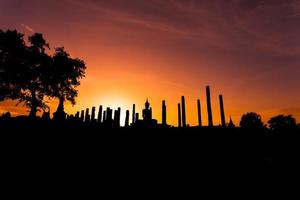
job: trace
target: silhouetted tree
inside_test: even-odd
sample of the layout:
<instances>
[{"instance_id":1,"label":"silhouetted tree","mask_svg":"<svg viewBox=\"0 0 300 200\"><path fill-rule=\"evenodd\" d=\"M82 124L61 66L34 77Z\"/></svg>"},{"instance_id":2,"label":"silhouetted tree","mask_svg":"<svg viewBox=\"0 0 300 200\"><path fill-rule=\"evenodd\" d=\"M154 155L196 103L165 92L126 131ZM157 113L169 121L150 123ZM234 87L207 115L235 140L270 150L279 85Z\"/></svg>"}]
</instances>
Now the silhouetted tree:
<instances>
[{"instance_id":1,"label":"silhouetted tree","mask_svg":"<svg viewBox=\"0 0 300 200\"><path fill-rule=\"evenodd\" d=\"M271 130L276 131L286 130L291 129L296 129L297 127L295 118L290 115L284 116L286 115L277 115L279 116L272 117L268 122L269 125Z\"/></svg>"},{"instance_id":2,"label":"silhouetted tree","mask_svg":"<svg viewBox=\"0 0 300 200\"><path fill-rule=\"evenodd\" d=\"M74 105L78 92L75 88L80 85L80 79L84 76L86 67L84 61L77 58L73 59L63 48L57 48L53 58L46 53L46 49L49 49L49 45L44 38L42 34L36 33L28 38L28 45L25 43L23 34L17 32L16 30L12 31L8 30L6 31L0 30L0 101L3 101L7 99L17 100L21 103L30 108L29 116L35 117L37 112L41 107L43 110L48 107L44 102L44 96L59 98L60 103L57 109L63 112L63 104L66 99Z\"/></svg>"},{"instance_id":3,"label":"silhouetted tree","mask_svg":"<svg viewBox=\"0 0 300 200\"><path fill-rule=\"evenodd\" d=\"M23 39L23 35L16 31L12 31L8 30L6 31L0 30L0 101L3 101L7 99L12 99L14 100L20 98L19 94L21 91L22 79L21 79L23 71L26 67L25 57L26 55L26 47Z\"/></svg>"},{"instance_id":4,"label":"silhouetted tree","mask_svg":"<svg viewBox=\"0 0 300 200\"><path fill-rule=\"evenodd\" d=\"M252 112L244 114L241 118L240 125L240 127L250 129L259 129L264 127L263 122L261 120L261 116L259 114Z\"/></svg>"},{"instance_id":5,"label":"silhouetted tree","mask_svg":"<svg viewBox=\"0 0 300 200\"><path fill-rule=\"evenodd\" d=\"M69 54L65 51L63 47L59 48L56 48L56 51L53 57L53 62L50 70L48 76L49 84L51 88L50 96L59 99L59 104L56 113L61 113L62 116L64 112L63 109L63 104L65 100L70 101L74 106L75 100L78 94L78 90L75 88L80 85L80 79L84 77L86 67L84 61L77 58L71 58Z\"/></svg>"},{"instance_id":6,"label":"silhouetted tree","mask_svg":"<svg viewBox=\"0 0 300 200\"><path fill-rule=\"evenodd\" d=\"M46 78L45 74L46 66L51 63L51 57L45 53L45 49L49 47L42 35L43 34L36 33L28 38L29 40L29 45L26 45L24 40L23 35L14 30L14 31L6 30L8 31L0 31L0 83L1 87L0 96L1 101L8 99L17 100L21 103L30 108L29 116L35 117L39 108L45 109L46 105L42 100L47 92L47 88L44 83Z\"/></svg>"},{"instance_id":7,"label":"silhouetted tree","mask_svg":"<svg viewBox=\"0 0 300 200\"><path fill-rule=\"evenodd\" d=\"M35 34L29 37L30 46L27 49L27 63L26 70L24 76L24 82L22 86L21 98L18 100L25 103L25 105L31 108L29 116L35 117L37 112L40 108L45 109L47 106L43 100L48 91L48 88L46 83L47 77L45 72L51 64L51 57L44 52L47 47L49 50L49 46L46 41L43 37L43 35L39 33L35 33Z\"/></svg>"}]
</instances>

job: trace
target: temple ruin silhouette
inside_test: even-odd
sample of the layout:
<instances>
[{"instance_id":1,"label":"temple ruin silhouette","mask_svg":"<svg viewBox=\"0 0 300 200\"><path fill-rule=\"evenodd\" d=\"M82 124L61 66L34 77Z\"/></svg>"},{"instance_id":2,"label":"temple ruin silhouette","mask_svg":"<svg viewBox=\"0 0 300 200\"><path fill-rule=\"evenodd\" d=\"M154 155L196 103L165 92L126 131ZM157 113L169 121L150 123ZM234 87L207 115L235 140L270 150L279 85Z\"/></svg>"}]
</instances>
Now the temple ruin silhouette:
<instances>
[{"instance_id":1,"label":"temple ruin silhouette","mask_svg":"<svg viewBox=\"0 0 300 200\"><path fill-rule=\"evenodd\" d=\"M103 105L99 106L97 118L96 117L96 107L88 108L84 110L79 111L74 115L66 115L63 109L63 105L60 105L58 110L54 114L54 118L65 119L73 119L80 122L85 123L89 123L109 128L117 128L121 127L121 116L122 112L119 106L115 111L108 106L105 110ZM130 110L124 110L125 118L125 122L124 127L136 127L140 128L147 127L145 128L158 127L172 127L168 124L167 117L167 102L164 100L162 100L161 107L161 120L159 123L157 119L153 119L152 110L148 97L145 102L144 108L141 113L137 112L136 108L136 104L132 104L132 111L130 117ZM185 96L181 96L180 102L177 103L178 109L178 128L185 128L191 126L187 123L186 102ZM220 120L221 124L216 125L218 126L225 127L235 127L235 126L230 116L230 120L227 124L226 118L223 99L223 95L220 93L219 98ZM210 87L208 85L206 88L206 98L208 127L215 127L213 120L211 97ZM201 104L201 100L197 98L196 106L197 104L197 115L198 123L197 127L204 127L202 122L205 115L202 111Z\"/></svg>"}]
</instances>

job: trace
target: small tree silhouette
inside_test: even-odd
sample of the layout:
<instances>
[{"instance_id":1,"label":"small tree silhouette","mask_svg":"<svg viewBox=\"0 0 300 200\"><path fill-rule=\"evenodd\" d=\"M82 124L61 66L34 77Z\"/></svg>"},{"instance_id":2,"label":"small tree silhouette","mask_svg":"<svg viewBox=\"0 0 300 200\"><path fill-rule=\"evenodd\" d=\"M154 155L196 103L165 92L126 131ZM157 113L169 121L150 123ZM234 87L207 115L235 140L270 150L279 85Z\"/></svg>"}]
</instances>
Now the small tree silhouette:
<instances>
[{"instance_id":1,"label":"small tree silhouette","mask_svg":"<svg viewBox=\"0 0 300 200\"><path fill-rule=\"evenodd\" d=\"M296 129L297 127L295 118L290 115L284 116L286 115L277 115L279 116L272 117L268 122L269 125L271 130L276 131L278 131L290 129Z\"/></svg>"},{"instance_id":2,"label":"small tree silhouette","mask_svg":"<svg viewBox=\"0 0 300 200\"><path fill-rule=\"evenodd\" d=\"M50 96L55 98L59 98L59 105L56 112L56 116L59 118L64 118L64 108L63 104L65 100L70 101L73 106L76 102L74 101L78 94L76 87L80 85L80 79L84 77L86 67L84 61L77 58L74 59L70 57L70 55L65 51L63 47L59 48L56 48L56 51L52 59L53 61L51 68L48 72L49 72L48 76L50 81L49 84L51 89Z\"/></svg>"},{"instance_id":3,"label":"small tree silhouette","mask_svg":"<svg viewBox=\"0 0 300 200\"><path fill-rule=\"evenodd\" d=\"M241 128L252 129L260 129L264 127L263 122L261 120L261 116L259 114L252 112L244 114L241 118L240 125Z\"/></svg>"}]
</instances>

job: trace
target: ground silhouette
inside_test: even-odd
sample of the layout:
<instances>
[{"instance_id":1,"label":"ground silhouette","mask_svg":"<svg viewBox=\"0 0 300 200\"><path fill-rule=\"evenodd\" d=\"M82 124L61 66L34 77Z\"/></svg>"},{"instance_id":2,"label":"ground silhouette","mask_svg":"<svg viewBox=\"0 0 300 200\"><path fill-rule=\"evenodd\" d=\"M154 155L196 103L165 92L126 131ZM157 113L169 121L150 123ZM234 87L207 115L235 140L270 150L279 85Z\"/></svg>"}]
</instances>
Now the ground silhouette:
<instances>
[{"instance_id":1,"label":"ground silhouette","mask_svg":"<svg viewBox=\"0 0 300 200\"><path fill-rule=\"evenodd\" d=\"M0 128L2 137L14 138L19 145L18 148L38 145L41 149L50 148L46 151L60 151L84 149L98 149L86 156L95 156L96 152L102 154L104 152L109 160L116 156L119 159L128 159L135 163L143 162L164 163L168 162L173 163L191 165L195 167L203 165L224 166L222 165L250 166L267 169L271 169L274 164L286 163L292 163L298 161L298 143L300 135L298 129L280 132L274 132L270 129L265 128L261 129L252 128L250 129L237 127L233 128L219 126L215 127L165 127L161 126L151 127L132 126L126 127L113 127L97 124L97 122L83 122L70 119L60 122L53 120L38 118L34 119L26 117L12 118L8 117L0 119Z\"/></svg>"}]
</instances>

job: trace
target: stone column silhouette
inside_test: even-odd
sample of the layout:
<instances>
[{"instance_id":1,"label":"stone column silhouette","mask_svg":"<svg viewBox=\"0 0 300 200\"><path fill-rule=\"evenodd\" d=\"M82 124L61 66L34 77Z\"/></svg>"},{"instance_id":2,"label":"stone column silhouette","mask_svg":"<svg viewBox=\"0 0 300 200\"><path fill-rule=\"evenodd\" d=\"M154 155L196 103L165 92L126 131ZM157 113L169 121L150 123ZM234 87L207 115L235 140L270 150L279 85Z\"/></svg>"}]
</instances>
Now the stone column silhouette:
<instances>
[{"instance_id":1,"label":"stone column silhouette","mask_svg":"<svg viewBox=\"0 0 300 200\"><path fill-rule=\"evenodd\" d=\"M105 122L106 120L106 111L103 111L103 118L102 122Z\"/></svg>"},{"instance_id":2,"label":"stone column silhouette","mask_svg":"<svg viewBox=\"0 0 300 200\"><path fill-rule=\"evenodd\" d=\"M109 112L110 108L107 107L106 110L106 121L110 120L109 119Z\"/></svg>"},{"instance_id":3,"label":"stone column silhouette","mask_svg":"<svg viewBox=\"0 0 300 200\"><path fill-rule=\"evenodd\" d=\"M178 127L181 127L182 126L181 121L181 106L179 102L178 105Z\"/></svg>"},{"instance_id":4,"label":"stone column silhouette","mask_svg":"<svg viewBox=\"0 0 300 200\"><path fill-rule=\"evenodd\" d=\"M95 122L95 115L96 107L92 107L91 120L91 122Z\"/></svg>"},{"instance_id":5,"label":"stone column silhouette","mask_svg":"<svg viewBox=\"0 0 300 200\"><path fill-rule=\"evenodd\" d=\"M224 110L223 97L222 95L219 95L220 107L221 121L222 126L225 127L226 127L225 112Z\"/></svg>"},{"instance_id":6,"label":"stone column silhouette","mask_svg":"<svg viewBox=\"0 0 300 200\"><path fill-rule=\"evenodd\" d=\"M135 123L137 123L139 119L139 113L136 113L135 118Z\"/></svg>"},{"instance_id":7,"label":"stone column silhouette","mask_svg":"<svg viewBox=\"0 0 300 200\"><path fill-rule=\"evenodd\" d=\"M197 100L197 105L198 119L198 124L200 128L202 126L202 122L201 109L200 99Z\"/></svg>"},{"instance_id":8,"label":"stone column silhouette","mask_svg":"<svg viewBox=\"0 0 300 200\"><path fill-rule=\"evenodd\" d=\"M164 99L162 102L162 124L164 125L168 124L166 122L166 104Z\"/></svg>"},{"instance_id":9,"label":"stone column silhouette","mask_svg":"<svg viewBox=\"0 0 300 200\"><path fill-rule=\"evenodd\" d=\"M108 106L106 113L106 120L107 120L111 121L112 119L112 108L111 110Z\"/></svg>"},{"instance_id":10,"label":"stone column silhouette","mask_svg":"<svg viewBox=\"0 0 300 200\"><path fill-rule=\"evenodd\" d=\"M102 109L103 111L102 105L100 105L98 113L98 123L101 123L102 121L102 111L103 113Z\"/></svg>"},{"instance_id":11,"label":"stone column silhouette","mask_svg":"<svg viewBox=\"0 0 300 200\"><path fill-rule=\"evenodd\" d=\"M109 109L109 116L108 114L109 118L110 119L112 120L113 118L113 109Z\"/></svg>"},{"instance_id":12,"label":"stone column silhouette","mask_svg":"<svg viewBox=\"0 0 300 200\"><path fill-rule=\"evenodd\" d=\"M126 110L125 124L125 127L128 127L129 125L129 110Z\"/></svg>"},{"instance_id":13,"label":"stone column silhouette","mask_svg":"<svg viewBox=\"0 0 300 200\"><path fill-rule=\"evenodd\" d=\"M136 120L135 119L135 114L136 116L135 111L135 104L133 104L132 117L132 124L134 124Z\"/></svg>"},{"instance_id":14,"label":"stone column silhouette","mask_svg":"<svg viewBox=\"0 0 300 200\"><path fill-rule=\"evenodd\" d=\"M80 121L82 121L83 122L85 118L83 117L85 117L84 114L84 110L82 110L81 113L80 117Z\"/></svg>"},{"instance_id":15,"label":"stone column silhouette","mask_svg":"<svg viewBox=\"0 0 300 200\"><path fill-rule=\"evenodd\" d=\"M207 104L208 120L208 126L211 126L212 128L213 124L212 111L211 104L210 89L209 85L208 87L207 85L206 90Z\"/></svg>"},{"instance_id":16,"label":"stone column silhouette","mask_svg":"<svg viewBox=\"0 0 300 200\"><path fill-rule=\"evenodd\" d=\"M121 113L121 109L122 108L118 107L118 115L117 122L117 126L120 127Z\"/></svg>"},{"instance_id":17,"label":"stone column silhouette","mask_svg":"<svg viewBox=\"0 0 300 200\"><path fill-rule=\"evenodd\" d=\"M89 112L89 108L86 109L85 118L85 122L89 122L90 120Z\"/></svg>"},{"instance_id":18,"label":"stone column silhouette","mask_svg":"<svg viewBox=\"0 0 300 200\"><path fill-rule=\"evenodd\" d=\"M118 113L117 112L119 111L115 110L114 109L113 114L114 112L113 119L116 123L117 120L117 117Z\"/></svg>"},{"instance_id":19,"label":"stone column silhouette","mask_svg":"<svg viewBox=\"0 0 300 200\"><path fill-rule=\"evenodd\" d=\"M113 123L115 127L116 126L117 128L118 124L118 110L115 110L114 113Z\"/></svg>"},{"instance_id":20,"label":"stone column silhouette","mask_svg":"<svg viewBox=\"0 0 300 200\"><path fill-rule=\"evenodd\" d=\"M117 108L119 109L115 110L114 115L114 124L116 127L120 127L120 118L121 108Z\"/></svg>"},{"instance_id":21,"label":"stone column silhouette","mask_svg":"<svg viewBox=\"0 0 300 200\"><path fill-rule=\"evenodd\" d=\"M181 98L182 113L182 126L185 127L186 127L186 118L185 103L185 98L183 95Z\"/></svg>"},{"instance_id":22,"label":"stone column silhouette","mask_svg":"<svg viewBox=\"0 0 300 200\"><path fill-rule=\"evenodd\" d=\"M78 120L80 115L80 114L79 110L75 115L75 119Z\"/></svg>"}]
</instances>

